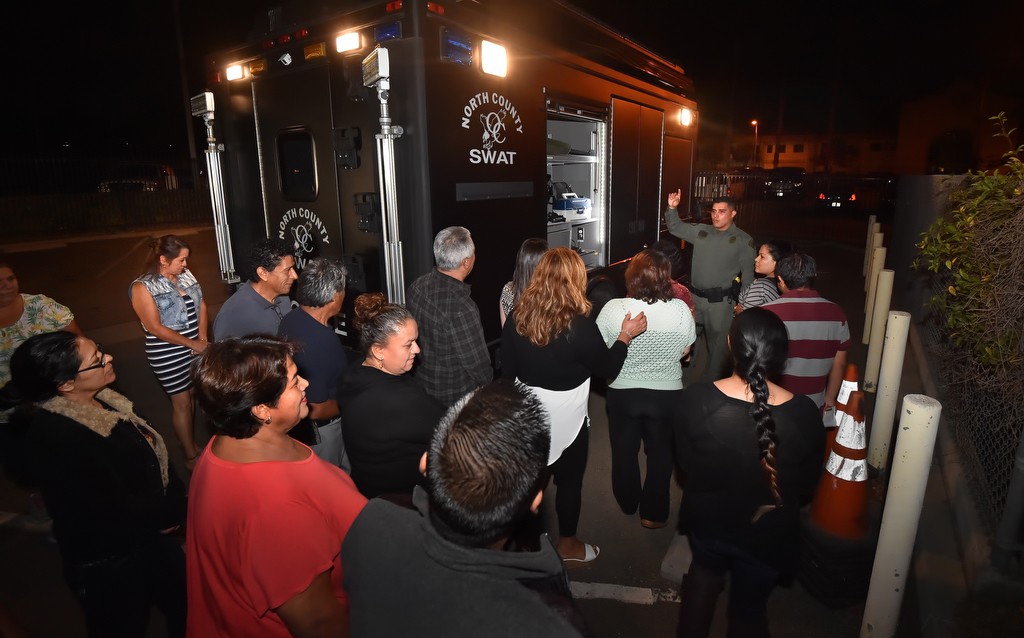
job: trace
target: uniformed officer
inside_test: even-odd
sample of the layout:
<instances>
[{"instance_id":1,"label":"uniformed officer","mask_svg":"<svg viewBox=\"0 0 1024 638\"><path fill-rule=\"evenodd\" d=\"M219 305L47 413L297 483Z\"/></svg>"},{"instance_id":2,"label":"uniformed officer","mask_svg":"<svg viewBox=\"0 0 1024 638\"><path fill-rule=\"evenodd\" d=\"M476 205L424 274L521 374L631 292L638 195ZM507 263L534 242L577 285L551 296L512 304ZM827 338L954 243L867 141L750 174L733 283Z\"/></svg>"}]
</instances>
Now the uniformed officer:
<instances>
[{"instance_id":1,"label":"uniformed officer","mask_svg":"<svg viewBox=\"0 0 1024 638\"><path fill-rule=\"evenodd\" d=\"M727 336L733 316L733 311L738 295L732 286L736 275L740 275L741 291L753 281L756 251L752 237L733 223L737 212L735 201L728 197L719 197L712 202L711 225L696 223L686 223L680 220L677 209L681 199L681 190L668 194L668 208L664 211L669 232L693 245L693 253L690 286L695 304L697 322L703 324L703 334L708 353L708 362L702 378L706 381L715 381L724 375L727 350Z\"/></svg>"}]
</instances>

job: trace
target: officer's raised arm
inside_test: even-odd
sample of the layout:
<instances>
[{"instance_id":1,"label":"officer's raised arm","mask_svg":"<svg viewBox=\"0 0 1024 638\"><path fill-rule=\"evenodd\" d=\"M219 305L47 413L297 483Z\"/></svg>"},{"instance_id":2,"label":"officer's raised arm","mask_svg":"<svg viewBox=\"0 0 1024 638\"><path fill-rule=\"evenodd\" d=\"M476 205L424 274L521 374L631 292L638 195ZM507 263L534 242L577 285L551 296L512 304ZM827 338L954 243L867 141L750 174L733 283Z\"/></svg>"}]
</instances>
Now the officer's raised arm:
<instances>
[{"instance_id":1,"label":"officer's raised arm","mask_svg":"<svg viewBox=\"0 0 1024 638\"><path fill-rule=\"evenodd\" d=\"M695 234L694 225L686 223L680 220L678 212L678 207L682 200L681 188L668 194L667 199L667 207L665 211L665 218L668 231L673 235L681 239L692 242Z\"/></svg>"}]
</instances>

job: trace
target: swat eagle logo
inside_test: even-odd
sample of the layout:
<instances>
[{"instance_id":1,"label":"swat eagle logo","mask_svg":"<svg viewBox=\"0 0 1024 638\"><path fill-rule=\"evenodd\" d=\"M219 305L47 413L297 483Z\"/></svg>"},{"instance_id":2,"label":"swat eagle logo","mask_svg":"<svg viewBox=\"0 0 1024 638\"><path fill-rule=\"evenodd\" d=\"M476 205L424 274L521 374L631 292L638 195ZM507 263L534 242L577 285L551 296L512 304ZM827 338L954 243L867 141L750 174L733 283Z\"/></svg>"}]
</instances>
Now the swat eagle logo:
<instances>
[{"instance_id":1,"label":"swat eagle logo","mask_svg":"<svg viewBox=\"0 0 1024 638\"><path fill-rule=\"evenodd\" d=\"M463 109L461 127L469 131L473 122L478 121L481 127L481 140L479 148L470 148L468 155L471 164L513 165L518 151L501 149L511 133L523 134L523 124L517 108L506 96L493 92L479 92L468 100Z\"/></svg>"}]
</instances>

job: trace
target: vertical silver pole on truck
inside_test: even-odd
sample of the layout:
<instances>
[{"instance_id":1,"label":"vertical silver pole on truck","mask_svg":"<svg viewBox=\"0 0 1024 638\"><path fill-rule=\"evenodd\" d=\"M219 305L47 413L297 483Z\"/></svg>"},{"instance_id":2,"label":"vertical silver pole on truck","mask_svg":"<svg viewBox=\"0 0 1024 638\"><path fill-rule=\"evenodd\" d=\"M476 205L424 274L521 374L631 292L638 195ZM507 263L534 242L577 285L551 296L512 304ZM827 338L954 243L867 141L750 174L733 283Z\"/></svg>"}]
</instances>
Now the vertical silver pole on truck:
<instances>
[{"instance_id":1,"label":"vertical silver pole on truck","mask_svg":"<svg viewBox=\"0 0 1024 638\"><path fill-rule=\"evenodd\" d=\"M398 219L397 188L395 167L394 140L402 136L403 128L392 124L388 104L390 84L389 53L387 48L378 47L362 61L363 86L376 88L379 102L381 131L375 136L378 162L378 180L382 213L381 218L388 301L405 304L404 266Z\"/></svg>"},{"instance_id":2,"label":"vertical silver pole on truck","mask_svg":"<svg viewBox=\"0 0 1024 638\"><path fill-rule=\"evenodd\" d=\"M222 145L217 144L213 131L213 125L215 106L212 92L205 92L191 98L191 111L193 116L203 118L207 132L207 148L205 152L217 249L222 280L228 283L236 283L240 280L235 270L228 226L221 159Z\"/></svg>"}]
</instances>

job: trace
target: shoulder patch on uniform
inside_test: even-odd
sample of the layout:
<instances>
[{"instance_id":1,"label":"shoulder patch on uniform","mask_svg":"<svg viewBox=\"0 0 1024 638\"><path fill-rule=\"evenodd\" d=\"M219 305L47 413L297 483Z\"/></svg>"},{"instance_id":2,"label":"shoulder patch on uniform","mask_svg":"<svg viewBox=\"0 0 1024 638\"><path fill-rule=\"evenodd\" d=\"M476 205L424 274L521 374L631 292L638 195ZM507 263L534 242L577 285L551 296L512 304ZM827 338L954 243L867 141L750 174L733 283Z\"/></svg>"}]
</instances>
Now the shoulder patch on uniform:
<instances>
[{"instance_id":1,"label":"shoulder patch on uniform","mask_svg":"<svg viewBox=\"0 0 1024 638\"><path fill-rule=\"evenodd\" d=\"M748 241L748 246L752 248L756 247L755 246L754 242L752 238L751 237Z\"/></svg>"},{"instance_id":2,"label":"shoulder patch on uniform","mask_svg":"<svg viewBox=\"0 0 1024 638\"><path fill-rule=\"evenodd\" d=\"M698 238L702 239L707 238L708 234L709 233L705 230L701 230L697 233Z\"/></svg>"},{"instance_id":3,"label":"shoulder patch on uniform","mask_svg":"<svg viewBox=\"0 0 1024 638\"><path fill-rule=\"evenodd\" d=\"M729 239L729 243L732 244L736 243L736 237L734 236L730 236Z\"/></svg>"}]
</instances>

